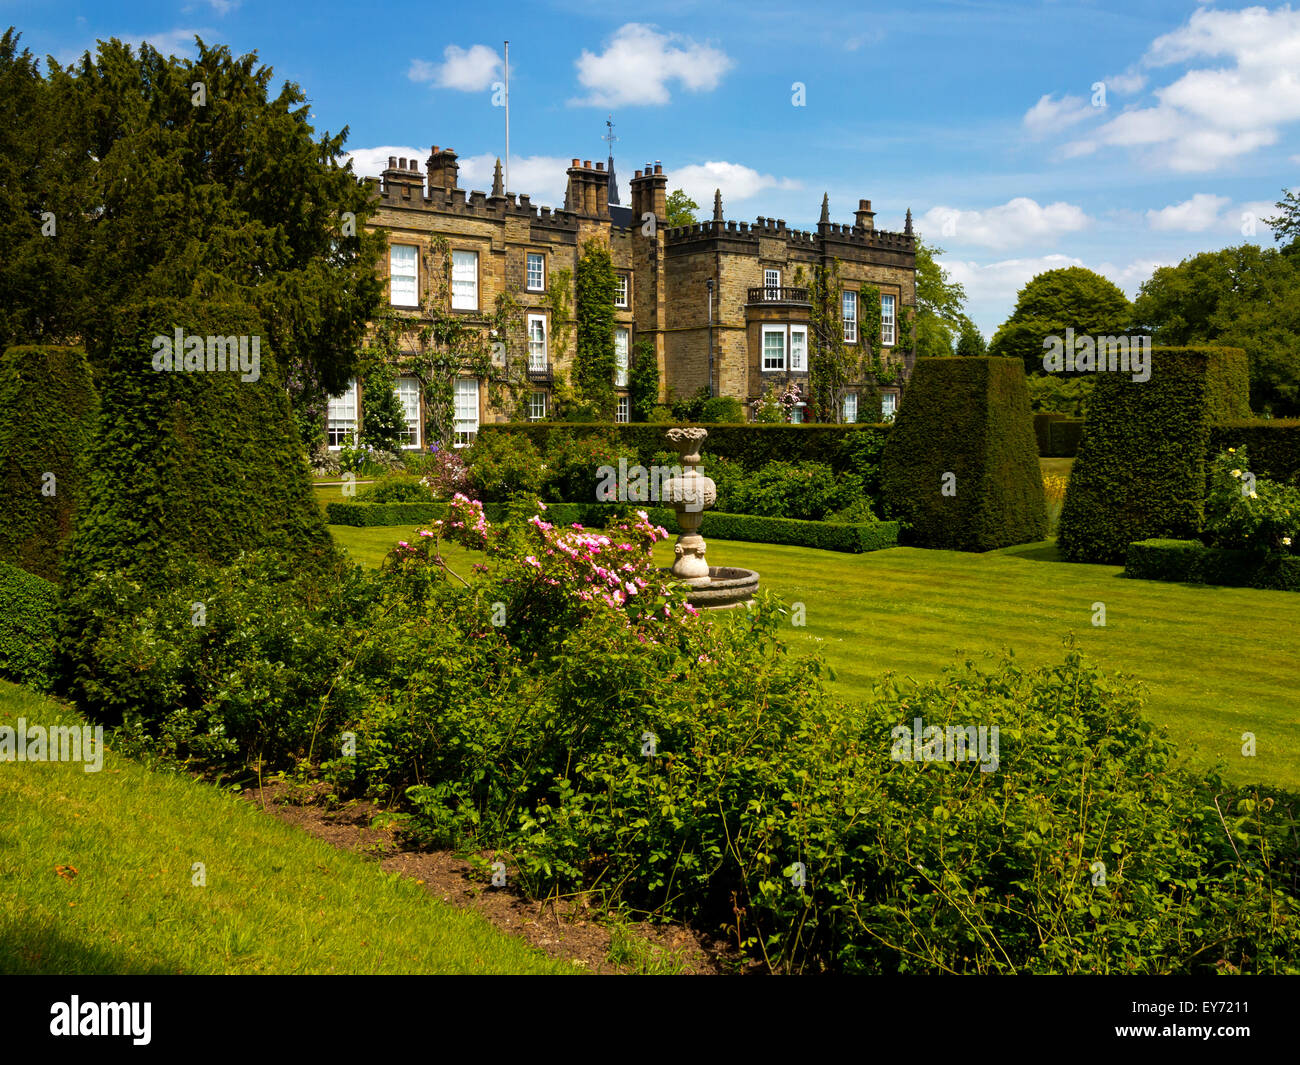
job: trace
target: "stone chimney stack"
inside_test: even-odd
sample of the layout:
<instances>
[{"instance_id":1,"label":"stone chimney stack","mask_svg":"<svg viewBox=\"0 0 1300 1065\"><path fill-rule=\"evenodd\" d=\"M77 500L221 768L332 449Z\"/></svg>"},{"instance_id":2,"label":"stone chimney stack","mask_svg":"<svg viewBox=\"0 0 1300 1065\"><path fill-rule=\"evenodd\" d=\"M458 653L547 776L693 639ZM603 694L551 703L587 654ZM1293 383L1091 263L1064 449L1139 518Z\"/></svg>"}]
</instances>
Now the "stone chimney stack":
<instances>
[{"instance_id":1,"label":"stone chimney stack","mask_svg":"<svg viewBox=\"0 0 1300 1065\"><path fill-rule=\"evenodd\" d=\"M381 174L384 189L387 194L399 196L404 199L410 199L413 195L420 199L423 195L424 180L419 170L417 161L412 159L389 157L388 166Z\"/></svg>"},{"instance_id":2,"label":"stone chimney stack","mask_svg":"<svg viewBox=\"0 0 1300 1065\"><path fill-rule=\"evenodd\" d=\"M874 231L874 212L871 208L871 201L867 199L860 199L858 209L855 213L855 228L867 232Z\"/></svg>"},{"instance_id":3,"label":"stone chimney stack","mask_svg":"<svg viewBox=\"0 0 1300 1065\"><path fill-rule=\"evenodd\" d=\"M580 214L601 218L609 218L609 196L608 175L602 162L593 166L590 160L580 161L574 158L567 172L567 182L565 202L565 209Z\"/></svg>"},{"instance_id":4,"label":"stone chimney stack","mask_svg":"<svg viewBox=\"0 0 1300 1065\"><path fill-rule=\"evenodd\" d=\"M428 160L428 177L430 190L437 188L454 191L458 186L458 165L456 153L451 148L441 149L435 145Z\"/></svg>"}]
</instances>

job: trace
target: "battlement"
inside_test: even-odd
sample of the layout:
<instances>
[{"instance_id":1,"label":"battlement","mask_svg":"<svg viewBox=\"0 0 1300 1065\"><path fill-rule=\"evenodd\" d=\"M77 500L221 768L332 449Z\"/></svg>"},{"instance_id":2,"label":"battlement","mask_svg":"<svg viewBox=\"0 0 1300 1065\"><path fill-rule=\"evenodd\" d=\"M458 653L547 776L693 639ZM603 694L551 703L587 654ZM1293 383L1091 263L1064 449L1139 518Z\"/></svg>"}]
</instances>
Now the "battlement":
<instances>
[{"instance_id":1,"label":"battlement","mask_svg":"<svg viewBox=\"0 0 1300 1065\"><path fill-rule=\"evenodd\" d=\"M781 239L792 249L810 250L827 243L846 244L860 248L907 252L915 251L914 237L910 230L900 233L874 229L860 218L857 222L840 224L823 221L815 231L788 228L785 220L759 216L753 224L731 220L725 221L717 217L712 220L666 229L666 244L672 246L713 239L756 242L760 237Z\"/></svg>"}]
</instances>

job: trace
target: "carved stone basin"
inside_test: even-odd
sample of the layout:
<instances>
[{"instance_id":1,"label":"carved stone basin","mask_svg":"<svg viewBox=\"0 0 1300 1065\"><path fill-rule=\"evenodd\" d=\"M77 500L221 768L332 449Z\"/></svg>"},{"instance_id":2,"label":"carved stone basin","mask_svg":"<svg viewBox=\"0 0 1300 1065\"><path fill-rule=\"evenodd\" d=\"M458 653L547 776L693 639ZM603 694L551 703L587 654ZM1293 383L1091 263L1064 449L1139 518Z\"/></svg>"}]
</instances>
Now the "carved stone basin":
<instances>
[{"instance_id":1,"label":"carved stone basin","mask_svg":"<svg viewBox=\"0 0 1300 1065\"><path fill-rule=\"evenodd\" d=\"M759 587L759 575L756 571L735 567L709 567L709 582L692 587L687 597L689 603L699 609L724 609L743 606L753 598Z\"/></svg>"}]
</instances>

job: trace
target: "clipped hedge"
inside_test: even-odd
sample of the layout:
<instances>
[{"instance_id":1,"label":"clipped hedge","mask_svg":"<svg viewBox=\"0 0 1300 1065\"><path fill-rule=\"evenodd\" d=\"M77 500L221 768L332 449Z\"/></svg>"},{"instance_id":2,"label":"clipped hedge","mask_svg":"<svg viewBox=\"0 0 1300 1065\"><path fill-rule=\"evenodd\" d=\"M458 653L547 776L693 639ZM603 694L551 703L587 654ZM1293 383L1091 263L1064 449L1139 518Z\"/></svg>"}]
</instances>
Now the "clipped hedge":
<instances>
[{"instance_id":1,"label":"clipped hedge","mask_svg":"<svg viewBox=\"0 0 1300 1065\"><path fill-rule=\"evenodd\" d=\"M1131 578L1300 592L1300 557L1208 547L1196 540L1150 539L1132 543L1128 546L1124 575Z\"/></svg>"},{"instance_id":2,"label":"clipped hedge","mask_svg":"<svg viewBox=\"0 0 1300 1065\"><path fill-rule=\"evenodd\" d=\"M730 514L706 510L699 532L707 539L789 545L835 551L861 553L898 545L900 526L893 521L847 524ZM647 513L649 519L673 532L679 531L675 512L666 508L648 508Z\"/></svg>"},{"instance_id":3,"label":"clipped hedge","mask_svg":"<svg viewBox=\"0 0 1300 1065\"><path fill-rule=\"evenodd\" d=\"M814 461L827 463L840 472L852 468L854 451L848 434L871 433L885 438L892 428L890 424L821 425L817 424L752 424L705 424L709 434L702 447L705 470L711 457L731 460L749 469L759 468L772 461ZM672 448L666 436L671 424L647 423L579 423L534 422L530 423L494 423L481 425L479 436L503 433L519 434L528 437L540 451L548 451L557 435L607 435L625 443L629 451L647 457Z\"/></svg>"},{"instance_id":4,"label":"clipped hedge","mask_svg":"<svg viewBox=\"0 0 1300 1065\"><path fill-rule=\"evenodd\" d=\"M1084 419L1063 419L1051 423L1048 428L1048 450L1039 453L1045 457L1076 457L1084 430Z\"/></svg>"},{"instance_id":5,"label":"clipped hedge","mask_svg":"<svg viewBox=\"0 0 1300 1065\"><path fill-rule=\"evenodd\" d=\"M59 578L64 545L72 531L76 510L84 492L85 463L95 431L98 401L86 355L80 348L53 346L19 346L8 348L0 359L0 558L52 581Z\"/></svg>"},{"instance_id":6,"label":"clipped hedge","mask_svg":"<svg viewBox=\"0 0 1300 1065\"><path fill-rule=\"evenodd\" d=\"M1123 373L1098 373L1082 442L1072 469L1059 526L1061 555L1072 562L1123 563L1130 543L1152 538L1193 539L1199 532L1203 518L1212 425L1248 415L1248 373L1245 353L1236 348L1152 348L1149 380L1142 383Z\"/></svg>"},{"instance_id":7,"label":"clipped hedge","mask_svg":"<svg viewBox=\"0 0 1300 1065\"><path fill-rule=\"evenodd\" d=\"M1252 466L1251 472L1260 477L1286 483L1300 483L1300 420L1250 420L1236 419L1211 426L1208 457L1212 458L1228 448L1247 448Z\"/></svg>"},{"instance_id":8,"label":"clipped hedge","mask_svg":"<svg viewBox=\"0 0 1300 1065\"><path fill-rule=\"evenodd\" d=\"M848 524L750 516L706 511L700 531L706 538L758 543L782 544L857 553L898 545L899 524L891 521ZM396 526L429 523L446 518L447 504L437 502L380 504L360 502L333 502L326 505L330 524L360 527ZM650 520L674 532L679 529L672 509L632 504L599 504L548 503L544 512L545 520L560 527L576 524L594 528L605 527L610 521L639 509L645 509ZM506 514L505 504L489 503L483 505L485 517L491 522L500 522Z\"/></svg>"},{"instance_id":9,"label":"clipped hedge","mask_svg":"<svg viewBox=\"0 0 1300 1065\"><path fill-rule=\"evenodd\" d=\"M57 586L41 577L0 560L0 676L43 690L50 688L54 678L54 618L57 599Z\"/></svg>"},{"instance_id":10,"label":"clipped hedge","mask_svg":"<svg viewBox=\"0 0 1300 1065\"><path fill-rule=\"evenodd\" d=\"M86 495L68 551L69 576L84 582L96 570L121 570L148 580L172 554L223 565L245 550L270 547L299 559L332 554L332 543L313 496L305 456L295 431L279 365L266 343L259 343L259 377L248 382L230 370L162 372L153 369L154 337L172 338L178 328L188 337L241 336L267 338L256 311L246 305L156 299L121 309L113 317L102 363L100 431L93 446Z\"/></svg>"},{"instance_id":11,"label":"clipped hedge","mask_svg":"<svg viewBox=\"0 0 1300 1065\"><path fill-rule=\"evenodd\" d=\"M1033 421L1034 431L1040 456L1048 456L1051 451L1050 426L1053 421L1061 421L1067 419L1068 415L1056 412L1042 412L1033 414Z\"/></svg>"},{"instance_id":12,"label":"clipped hedge","mask_svg":"<svg viewBox=\"0 0 1300 1065\"><path fill-rule=\"evenodd\" d=\"M889 515L909 525L908 540L927 547L980 551L1044 539L1047 532L1046 503L1024 371L1019 360L992 357L919 359L909 385L907 402L902 406L886 443L882 460L882 493Z\"/></svg>"}]
</instances>

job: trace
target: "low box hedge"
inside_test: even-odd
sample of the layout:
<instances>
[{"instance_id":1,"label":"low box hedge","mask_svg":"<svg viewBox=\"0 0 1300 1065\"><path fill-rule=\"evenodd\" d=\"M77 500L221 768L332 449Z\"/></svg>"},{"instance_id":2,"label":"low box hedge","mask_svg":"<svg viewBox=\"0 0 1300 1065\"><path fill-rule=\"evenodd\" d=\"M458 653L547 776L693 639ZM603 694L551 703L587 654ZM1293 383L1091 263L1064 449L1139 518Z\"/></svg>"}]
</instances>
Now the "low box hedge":
<instances>
[{"instance_id":1,"label":"low box hedge","mask_svg":"<svg viewBox=\"0 0 1300 1065\"><path fill-rule=\"evenodd\" d=\"M1131 543L1128 547L1124 575L1130 578L1277 590L1300 591L1300 556L1207 547L1197 540L1150 539Z\"/></svg>"},{"instance_id":2,"label":"low box hedge","mask_svg":"<svg viewBox=\"0 0 1300 1065\"><path fill-rule=\"evenodd\" d=\"M1047 428L1048 445L1047 450L1039 453L1045 457L1076 457L1084 429L1084 419L1067 418L1052 421Z\"/></svg>"},{"instance_id":3,"label":"low box hedge","mask_svg":"<svg viewBox=\"0 0 1300 1065\"><path fill-rule=\"evenodd\" d=\"M700 531L706 538L810 547L819 549L859 553L898 545L899 523L891 521L845 524L731 514L707 511ZM446 519L446 503L397 503L331 502L327 507L329 524L368 527L407 525ZM550 524L565 526L576 523L588 527L604 527L611 521L640 509L637 504L600 504L548 503L543 515ZM650 520L674 532L678 530L676 515L670 508L644 507ZM507 508L501 503L485 503L484 516L491 522L501 522Z\"/></svg>"},{"instance_id":4,"label":"low box hedge","mask_svg":"<svg viewBox=\"0 0 1300 1065\"><path fill-rule=\"evenodd\" d=\"M0 561L0 676L43 690L49 690L54 678L53 644L57 587L52 583L8 563Z\"/></svg>"}]
</instances>

